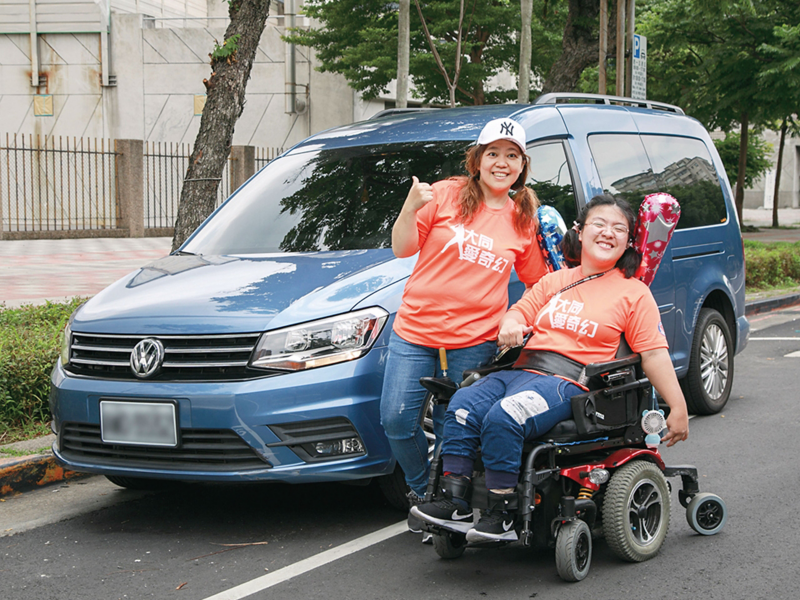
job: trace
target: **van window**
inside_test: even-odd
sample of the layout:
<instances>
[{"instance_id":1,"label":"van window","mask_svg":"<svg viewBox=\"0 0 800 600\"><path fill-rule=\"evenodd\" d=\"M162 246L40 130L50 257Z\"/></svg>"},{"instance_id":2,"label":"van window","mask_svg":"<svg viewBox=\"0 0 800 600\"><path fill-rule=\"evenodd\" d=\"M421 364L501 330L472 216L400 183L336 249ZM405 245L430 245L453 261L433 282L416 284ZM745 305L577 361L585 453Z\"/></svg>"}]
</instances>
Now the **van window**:
<instances>
[{"instance_id":1,"label":"van window","mask_svg":"<svg viewBox=\"0 0 800 600\"><path fill-rule=\"evenodd\" d=\"M681 217L678 224L678 229L682 229L724 223L727 219L727 211L719 181L709 153L704 143L698 139L671 136L641 135L642 139L656 177L660 184L660 190L670 194L677 199L681 207Z\"/></svg>"},{"instance_id":2,"label":"van window","mask_svg":"<svg viewBox=\"0 0 800 600\"><path fill-rule=\"evenodd\" d=\"M678 229L682 229L724 223L727 219L727 212L720 184L707 149L701 140L674 136L615 134L589 136L589 144L605 192L625 197L636 211L645 195L656 192L669 193L677 199L682 209Z\"/></svg>"},{"instance_id":3,"label":"van window","mask_svg":"<svg viewBox=\"0 0 800 600\"><path fill-rule=\"evenodd\" d=\"M207 222L185 246L185 251L203 255L247 254L385 248L391 246L391 229L407 195L412 175L430 183L464 172L462 164L469 141L449 141L445 142L406 143L339 148L287 155L271 162L219 209L214 218Z\"/></svg>"},{"instance_id":4,"label":"van window","mask_svg":"<svg viewBox=\"0 0 800 600\"><path fill-rule=\"evenodd\" d=\"M577 219L577 207L572 180L564 147L561 141L538 144L528 148L527 153L529 157L530 167L527 185L535 191L541 204L552 206L557 209L567 224L571 224Z\"/></svg>"}]
</instances>

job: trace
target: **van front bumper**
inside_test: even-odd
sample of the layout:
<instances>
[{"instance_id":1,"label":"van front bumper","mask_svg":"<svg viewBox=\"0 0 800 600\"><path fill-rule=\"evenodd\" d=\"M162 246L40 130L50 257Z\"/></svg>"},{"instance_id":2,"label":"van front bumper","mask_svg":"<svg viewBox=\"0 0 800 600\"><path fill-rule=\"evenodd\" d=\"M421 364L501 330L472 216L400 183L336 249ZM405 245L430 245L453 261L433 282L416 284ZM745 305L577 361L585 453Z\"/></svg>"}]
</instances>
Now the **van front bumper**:
<instances>
[{"instance_id":1,"label":"van front bumper","mask_svg":"<svg viewBox=\"0 0 800 600\"><path fill-rule=\"evenodd\" d=\"M51 375L50 404L58 437L53 447L56 458L68 469L106 475L190 481L213 481L222 482L265 481L295 483L356 480L392 473L395 463L380 422L381 369L386 354L386 347L374 349L359 360L306 371L242 381L204 382L158 382L110 380L73 376L58 362ZM100 401L173 403L176 407L178 444L172 448L103 442L101 435Z\"/></svg>"}]
</instances>

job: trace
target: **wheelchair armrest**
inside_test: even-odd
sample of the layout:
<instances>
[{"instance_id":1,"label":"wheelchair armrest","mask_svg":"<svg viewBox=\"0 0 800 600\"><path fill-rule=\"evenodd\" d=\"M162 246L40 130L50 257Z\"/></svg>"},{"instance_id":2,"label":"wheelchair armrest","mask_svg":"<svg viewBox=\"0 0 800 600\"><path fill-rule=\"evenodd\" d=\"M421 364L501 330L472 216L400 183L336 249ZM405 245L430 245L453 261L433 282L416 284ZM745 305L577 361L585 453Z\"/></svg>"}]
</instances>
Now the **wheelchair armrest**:
<instances>
[{"instance_id":1,"label":"wheelchair armrest","mask_svg":"<svg viewBox=\"0 0 800 600\"><path fill-rule=\"evenodd\" d=\"M629 366L636 365L641 363L641 356L638 354L632 354L627 356L615 359L611 361L598 363L593 363L586 365L585 370L586 377L589 378L604 374L615 370Z\"/></svg>"},{"instance_id":2,"label":"wheelchair armrest","mask_svg":"<svg viewBox=\"0 0 800 600\"><path fill-rule=\"evenodd\" d=\"M470 379L476 380L497 371L511 368L520 356L523 346L517 346L515 347L506 347L497 354L488 365L472 369L464 370L463 375L465 381L473 375L477 376Z\"/></svg>"},{"instance_id":3,"label":"wheelchair armrest","mask_svg":"<svg viewBox=\"0 0 800 600\"><path fill-rule=\"evenodd\" d=\"M458 385L449 378L421 377L419 381L421 385L433 395L435 404L447 404L449 400L458 389Z\"/></svg>"}]
</instances>

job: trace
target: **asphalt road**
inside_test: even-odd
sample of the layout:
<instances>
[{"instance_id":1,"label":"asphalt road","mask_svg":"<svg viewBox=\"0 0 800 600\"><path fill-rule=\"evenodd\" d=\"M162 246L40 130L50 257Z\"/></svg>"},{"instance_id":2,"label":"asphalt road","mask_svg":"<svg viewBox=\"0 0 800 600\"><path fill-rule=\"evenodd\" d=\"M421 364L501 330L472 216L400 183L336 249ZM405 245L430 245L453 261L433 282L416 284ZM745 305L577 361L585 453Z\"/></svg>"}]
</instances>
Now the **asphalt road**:
<instances>
[{"instance_id":1,"label":"asphalt road","mask_svg":"<svg viewBox=\"0 0 800 600\"><path fill-rule=\"evenodd\" d=\"M674 490L670 533L658 557L641 564L621 563L600 539L595 542L592 570L584 582L569 585L558 579L552 552L535 552L512 545L498 550L468 550L460 560L441 561L430 546L420 545L419 537L402 531L402 515L386 506L376 487L259 485L245 486L188 485L156 493L135 493L120 489L98 477L20 495L0 504L0 557L0 597L17 600L146 598L198 600L247 597L252 599L451 598L460 600L553 598L557 600L643 598L754 600L797 598L800 580L796 557L800 548L795 509L800 490L796 464L799 451L796 371L800 360L800 307L754 317L750 345L737 359L733 395L723 414L691 419L689 440L663 452L667 464L696 464L701 472L701 490L720 494L728 505L729 519L724 531L713 537L698 536L690 530Z\"/></svg>"}]
</instances>

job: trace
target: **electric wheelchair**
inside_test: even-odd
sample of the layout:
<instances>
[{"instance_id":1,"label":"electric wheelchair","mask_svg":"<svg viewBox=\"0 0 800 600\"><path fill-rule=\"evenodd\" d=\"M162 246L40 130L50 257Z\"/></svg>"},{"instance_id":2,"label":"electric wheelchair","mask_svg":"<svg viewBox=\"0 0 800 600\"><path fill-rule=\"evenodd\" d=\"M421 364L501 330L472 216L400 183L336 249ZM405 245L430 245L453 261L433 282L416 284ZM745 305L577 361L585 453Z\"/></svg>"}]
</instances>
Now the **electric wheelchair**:
<instances>
[{"instance_id":1,"label":"electric wheelchair","mask_svg":"<svg viewBox=\"0 0 800 600\"><path fill-rule=\"evenodd\" d=\"M517 492L517 518L515 524L519 541L525 547L554 548L558 575L567 582L585 579L591 565L593 538L604 537L612 552L625 561L638 562L648 560L658 553L667 534L670 517L670 485L666 478L680 477L682 486L677 495L692 529L701 535L713 535L721 530L727 519L726 505L718 495L699 491L697 468L689 465L666 466L658 450L658 438L646 435L655 400L653 388L643 373L639 355L631 353L623 337L617 360L585 366L581 375L590 391L571 398L573 418L558 424L540 439L525 446ZM428 390L432 403L446 404L455 392L493 371L512 366L520 351L518 347L497 358L491 366L465 372L464 380L459 387L448 378L422 377L420 382ZM460 557L467 548L497 547L511 542L468 543L464 534L425 523L424 527L433 535L433 544L438 555L447 559ZM490 508L480 457L476 462L470 505L475 509ZM432 461L425 503L437 499L442 468L438 449Z\"/></svg>"}]
</instances>

